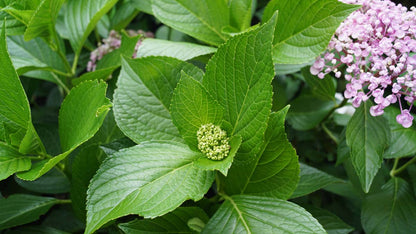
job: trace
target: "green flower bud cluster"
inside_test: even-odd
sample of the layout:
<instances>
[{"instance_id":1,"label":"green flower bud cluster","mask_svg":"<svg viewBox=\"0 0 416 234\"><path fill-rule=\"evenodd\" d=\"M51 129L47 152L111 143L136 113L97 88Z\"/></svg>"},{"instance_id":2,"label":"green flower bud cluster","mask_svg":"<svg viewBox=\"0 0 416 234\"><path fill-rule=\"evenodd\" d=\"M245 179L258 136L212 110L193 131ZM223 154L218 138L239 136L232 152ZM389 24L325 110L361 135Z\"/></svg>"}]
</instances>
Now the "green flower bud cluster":
<instances>
[{"instance_id":1,"label":"green flower bud cluster","mask_svg":"<svg viewBox=\"0 0 416 234\"><path fill-rule=\"evenodd\" d=\"M227 135L226 131L222 130L220 127L210 123L211 124L206 124L201 126L197 132L198 145L198 149L207 156L210 160L221 160L228 156L230 150L229 139Z\"/></svg>"}]
</instances>

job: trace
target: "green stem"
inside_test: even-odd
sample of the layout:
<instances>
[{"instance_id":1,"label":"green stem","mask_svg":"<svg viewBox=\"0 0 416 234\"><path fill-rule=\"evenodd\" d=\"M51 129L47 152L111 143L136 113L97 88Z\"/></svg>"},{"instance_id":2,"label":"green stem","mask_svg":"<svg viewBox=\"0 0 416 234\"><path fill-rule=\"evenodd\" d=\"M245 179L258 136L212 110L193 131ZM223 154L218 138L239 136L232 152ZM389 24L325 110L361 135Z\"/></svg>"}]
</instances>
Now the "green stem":
<instances>
[{"instance_id":1,"label":"green stem","mask_svg":"<svg viewBox=\"0 0 416 234\"><path fill-rule=\"evenodd\" d=\"M77 62L78 64L79 57L79 53L75 53L75 55L72 67L72 73L75 74L76 74Z\"/></svg>"},{"instance_id":2,"label":"green stem","mask_svg":"<svg viewBox=\"0 0 416 234\"><path fill-rule=\"evenodd\" d=\"M28 156L24 157L27 158L31 160L42 160L46 157L40 156Z\"/></svg>"},{"instance_id":3,"label":"green stem","mask_svg":"<svg viewBox=\"0 0 416 234\"><path fill-rule=\"evenodd\" d=\"M64 63L65 67L67 71L67 72L71 73L70 76L73 76L72 72L71 67L65 55L62 51L61 44L60 46L58 35L55 29L54 29L52 33L57 47L57 50L56 50L58 54Z\"/></svg>"},{"instance_id":4,"label":"green stem","mask_svg":"<svg viewBox=\"0 0 416 234\"><path fill-rule=\"evenodd\" d=\"M390 172L391 177L395 177L395 176L403 171L410 165L415 162L416 162L416 157L413 157L412 159L407 162L397 169L396 169L398 165L399 158L396 158L394 163L393 168Z\"/></svg>"},{"instance_id":5,"label":"green stem","mask_svg":"<svg viewBox=\"0 0 416 234\"><path fill-rule=\"evenodd\" d=\"M64 89L67 94L68 94L70 90L69 89L62 81L55 73L51 73L54 78L59 85Z\"/></svg>"},{"instance_id":6,"label":"green stem","mask_svg":"<svg viewBox=\"0 0 416 234\"><path fill-rule=\"evenodd\" d=\"M331 139L338 145L339 143L339 141L338 137L337 137L326 127L325 123L323 123L321 124L322 128Z\"/></svg>"},{"instance_id":7,"label":"green stem","mask_svg":"<svg viewBox=\"0 0 416 234\"><path fill-rule=\"evenodd\" d=\"M216 172L215 177L215 179L217 187L217 191L220 195L223 191L222 190L221 183L220 179L218 175L218 172Z\"/></svg>"},{"instance_id":8,"label":"green stem","mask_svg":"<svg viewBox=\"0 0 416 234\"><path fill-rule=\"evenodd\" d=\"M72 203L72 200L68 199L62 199L64 200L59 200L59 204L68 204Z\"/></svg>"},{"instance_id":9,"label":"green stem","mask_svg":"<svg viewBox=\"0 0 416 234\"><path fill-rule=\"evenodd\" d=\"M65 73L60 71L53 68L52 67L51 71L59 75L61 75L67 77L71 77L74 76L70 73Z\"/></svg>"}]
</instances>

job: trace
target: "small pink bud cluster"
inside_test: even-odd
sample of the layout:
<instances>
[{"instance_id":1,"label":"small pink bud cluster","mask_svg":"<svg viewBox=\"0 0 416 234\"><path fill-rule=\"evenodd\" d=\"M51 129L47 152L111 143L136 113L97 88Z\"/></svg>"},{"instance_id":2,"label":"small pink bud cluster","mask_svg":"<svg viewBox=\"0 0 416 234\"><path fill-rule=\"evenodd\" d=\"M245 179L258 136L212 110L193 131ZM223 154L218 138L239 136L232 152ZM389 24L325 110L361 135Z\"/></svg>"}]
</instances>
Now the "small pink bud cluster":
<instances>
[{"instance_id":1,"label":"small pink bud cluster","mask_svg":"<svg viewBox=\"0 0 416 234\"><path fill-rule=\"evenodd\" d=\"M348 81L344 95L346 99L351 99L353 107L359 107L361 103L372 97L376 105L371 107L370 114L374 116L382 115L385 107L398 102L402 113L396 117L397 122L407 129L412 125L413 118L410 112L416 97L416 8L412 7L410 11L402 5L397 5L389 0L341 0L342 2L352 4L361 4L362 8L352 13L339 27L330 42L326 52L315 60L310 69L311 73L321 78L333 71L336 78L341 78L341 64L345 68L344 77ZM401 102L402 98L410 104L409 109L403 109Z\"/></svg>"},{"instance_id":2,"label":"small pink bud cluster","mask_svg":"<svg viewBox=\"0 0 416 234\"><path fill-rule=\"evenodd\" d=\"M93 51L90 54L90 60L87 64L87 71L95 71L96 67L96 63L100 60L107 54L121 47L121 35L117 32L113 30L111 30L109 34L109 37L102 40L102 43L99 43L98 48ZM150 37L154 37L153 33L149 32L145 32L141 30L136 31L130 30L127 31L127 32L129 36L133 36L141 34L142 36L140 40L136 44L133 56L133 58L135 58L137 54L138 49L142 42L143 38Z\"/></svg>"}]
</instances>

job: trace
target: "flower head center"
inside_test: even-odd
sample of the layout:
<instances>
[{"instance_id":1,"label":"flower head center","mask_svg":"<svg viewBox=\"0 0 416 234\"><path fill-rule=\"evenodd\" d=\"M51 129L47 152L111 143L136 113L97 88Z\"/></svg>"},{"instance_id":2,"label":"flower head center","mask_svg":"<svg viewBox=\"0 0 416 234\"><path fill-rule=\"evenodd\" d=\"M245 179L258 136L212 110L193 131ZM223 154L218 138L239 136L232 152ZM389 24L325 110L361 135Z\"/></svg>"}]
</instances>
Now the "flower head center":
<instances>
[{"instance_id":1,"label":"flower head center","mask_svg":"<svg viewBox=\"0 0 416 234\"><path fill-rule=\"evenodd\" d=\"M201 152L205 154L209 159L214 160L221 160L228 156L230 150L229 139L227 135L226 131L222 130L219 126L209 123L210 124L205 124L201 126L197 132L198 148Z\"/></svg>"}]
</instances>

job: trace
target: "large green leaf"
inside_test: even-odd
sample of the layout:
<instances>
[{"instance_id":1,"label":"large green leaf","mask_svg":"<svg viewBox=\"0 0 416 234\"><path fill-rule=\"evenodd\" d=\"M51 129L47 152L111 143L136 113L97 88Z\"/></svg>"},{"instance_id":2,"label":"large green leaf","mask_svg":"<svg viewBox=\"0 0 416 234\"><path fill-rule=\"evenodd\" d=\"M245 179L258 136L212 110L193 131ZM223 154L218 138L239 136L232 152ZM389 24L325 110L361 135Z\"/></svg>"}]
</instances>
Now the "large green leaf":
<instances>
[{"instance_id":1,"label":"large green leaf","mask_svg":"<svg viewBox=\"0 0 416 234\"><path fill-rule=\"evenodd\" d=\"M27 26L24 36L25 40L28 41L36 37L40 37L45 38L48 42L53 42L55 33L55 25L56 19L61 8L65 0L43 0L39 5L34 13L31 18Z\"/></svg>"},{"instance_id":2,"label":"large green leaf","mask_svg":"<svg viewBox=\"0 0 416 234\"><path fill-rule=\"evenodd\" d=\"M101 162L98 160L102 157L103 153L97 145L94 144L82 149L76 156L73 162L72 167L71 192L72 207L73 207L75 213L82 221L86 222L86 201L88 186L90 181L98 169Z\"/></svg>"},{"instance_id":3,"label":"large green leaf","mask_svg":"<svg viewBox=\"0 0 416 234\"><path fill-rule=\"evenodd\" d=\"M291 106L290 110L288 114L288 122L294 129L302 131L309 130L317 126L327 115L336 104L335 100L322 100L318 98L314 95L308 94L302 94L291 102Z\"/></svg>"},{"instance_id":4,"label":"large green leaf","mask_svg":"<svg viewBox=\"0 0 416 234\"><path fill-rule=\"evenodd\" d=\"M385 109L385 113L384 115L388 121L390 128L391 132L391 136L389 139L389 146L384 153L383 158L398 158L407 156L411 156L415 155L416 151L416 126L414 125L409 128L405 128L396 121L396 116L400 114L400 110L398 108L390 107Z\"/></svg>"},{"instance_id":5,"label":"large green leaf","mask_svg":"<svg viewBox=\"0 0 416 234\"><path fill-rule=\"evenodd\" d=\"M266 6L263 17L263 22L269 19L277 9L280 13L276 27L275 36L273 44L273 58L274 62L279 63L299 64L308 62L323 52L326 48L332 36L342 21L346 19L350 13L360 8L359 6L346 4L336 0L273 0Z\"/></svg>"},{"instance_id":6,"label":"large green leaf","mask_svg":"<svg viewBox=\"0 0 416 234\"><path fill-rule=\"evenodd\" d=\"M388 183L384 185L381 192L369 196L364 200L362 208L361 219L364 229L368 233L375 233L398 234L413 233L416 228L416 201L411 189L407 182L400 178L392 178Z\"/></svg>"},{"instance_id":7,"label":"large green leaf","mask_svg":"<svg viewBox=\"0 0 416 234\"><path fill-rule=\"evenodd\" d=\"M256 1L254 0L230 0L229 2L230 14L230 26L238 30L239 31L243 31L251 26L252 14L254 12L255 8Z\"/></svg>"},{"instance_id":8,"label":"large green leaf","mask_svg":"<svg viewBox=\"0 0 416 234\"><path fill-rule=\"evenodd\" d=\"M206 72L203 83L207 90L219 103L224 109L225 130L231 135L241 135L243 139L242 147L240 151L246 154L245 160L253 159L253 153L257 153L260 149L272 105L272 89L271 82L274 75L274 71L271 56L271 50L272 33L274 30L274 23L277 17L276 15L270 22L255 30L235 36L222 45L207 65Z\"/></svg>"},{"instance_id":9,"label":"large green leaf","mask_svg":"<svg viewBox=\"0 0 416 234\"><path fill-rule=\"evenodd\" d=\"M312 233L317 234L326 232L314 217L301 207L293 203L275 198L244 195L236 195L231 197L226 197L225 201L206 225L202 233L277 233Z\"/></svg>"},{"instance_id":10,"label":"large green leaf","mask_svg":"<svg viewBox=\"0 0 416 234\"><path fill-rule=\"evenodd\" d=\"M268 127L265 134L265 139L262 148L262 153L256 166L246 173L250 175L249 179L245 181L246 186L242 192L245 194L264 195L282 199L288 199L295 189L299 179L299 167L298 158L294 149L287 139L284 126L285 118L288 108L287 107L276 113L272 113L269 120Z\"/></svg>"},{"instance_id":11,"label":"large green leaf","mask_svg":"<svg viewBox=\"0 0 416 234\"><path fill-rule=\"evenodd\" d=\"M66 73L66 68L65 63L59 55L54 51L40 38L36 38L30 41L25 41L22 36L12 36L7 38L9 52L14 66L19 74L23 74L29 71L36 70L45 70L50 71L54 70L62 73ZM50 76L40 77L41 78L55 83L59 83L59 81L53 79L52 80Z\"/></svg>"},{"instance_id":12,"label":"large green leaf","mask_svg":"<svg viewBox=\"0 0 416 234\"><path fill-rule=\"evenodd\" d=\"M217 52L208 63L203 81L203 83L207 90L219 103L224 109L224 121L223 126L229 135L240 135L242 138L242 143L239 151L226 179L226 188L229 194L240 193L244 188L249 176L246 170L251 171L251 167L255 167L254 161L258 159L256 155L259 151L262 145L263 139L272 105L272 89L271 82L274 75L274 71L271 56L271 45L276 17L276 15L270 22L255 30L233 37L220 47Z\"/></svg>"},{"instance_id":13,"label":"large green leaf","mask_svg":"<svg viewBox=\"0 0 416 234\"><path fill-rule=\"evenodd\" d=\"M1 82L0 91L0 121L4 128L4 137L7 142L11 144L19 147L19 152L24 153L28 153L33 151L40 152L45 150L31 122L31 114L28 100L19 79L18 75L15 70L7 50L5 31L5 24L3 24L0 39L0 63L2 67L0 71L0 84Z\"/></svg>"},{"instance_id":14,"label":"large green leaf","mask_svg":"<svg viewBox=\"0 0 416 234\"><path fill-rule=\"evenodd\" d=\"M92 180L88 190L87 203L87 224L86 233L91 233L109 221L128 214L138 214L147 218L157 217L172 211L188 199L197 200L201 199L211 185L214 179L214 172L201 170L194 166L194 161L201 157L201 153L196 153L183 144L171 141L146 142L136 146L122 150L114 154L104 162Z\"/></svg>"},{"instance_id":15,"label":"large green leaf","mask_svg":"<svg viewBox=\"0 0 416 234\"><path fill-rule=\"evenodd\" d=\"M310 212L319 222L324 228L327 232L329 234L336 234L349 233L355 230L354 229L354 228L345 223L345 222L335 215L328 211L324 209L322 209L315 207L307 207L308 212Z\"/></svg>"},{"instance_id":16,"label":"large green leaf","mask_svg":"<svg viewBox=\"0 0 416 234\"><path fill-rule=\"evenodd\" d=\"M303 163L300 163L300 179L296 189L290 198L300 197L311 193L327 186L334 183L345 183L345 181L328 174L313 167L307 165Z\"/></svg>"},{"instance_id":17,"label":"large green leaf","mask_svg":"<svg viewBox=\"0 0 416 234\"><path fill-rule=\"evenodd\" d=\"M223 27L229 26L230 16L229 10L226 1L222 0L202 0L198 1L188 0L152 0L152 10L154 15L163 23L177 30L185 33L200 40L213 45L219 45L223 43L227 40L227 35L222 33Z\"/></svg>"},{"instance_id":18,"label":"large green leaf","mask_svg":"<svg viewBox=\"0 0 416 234\"><path fill-rule=\"evenodd\" d=\"M194 233L187 224L192 219L196 219L200 220L202 224L208 222L209 218L205 212L201 208L197 207L179 207L172 212L160 217L156 218L152 220L145 219L141 220L136 220L126 223L122 223L117 226L126 233L134 233L138 234L153 233L190 233L188 234Z\"/></svg>"},{"instance_id":19,"label":"large green leaf","mask_svg":"<svg viewBox=\"0 0 416 234\"><path fill-rule=\"evenodd\" d=\"M98 130L102 124L109 110L111 105L110 101L106 97L107 84L103 82L91 81L83 83L72 89L63 102L59 114L59 132L63 153L55 157L41 161L33 165L32 170L18 174L18 178L26 180L35 180L47 172L57 164L64 159L75 149L83 143L90 139Z\"/></svg>"},{"instance_id":20,"label":"large green leaf","mask_svg":"<svg viewBox=\"0 0 416 234\"><path fill-rule=\"evenodd\" d=\"M23 226L20 226L7 231L8 234L34 234L32 233L41 234L70 234L70 233L54 228L48 226L40 225L32 225L28 226L27 225Z\"/></svg>"},{"instance_id":21,"label":"large green leaf","mask_svg":"<svg viewBox=\"0 0 416 234\"><path fill-rule=\"evenodd\" d=\"M61 203L60 201L54 198L36 196L24 194L16 194L10 196L6 199L0 199L0 230L24 224L29 223L38 219L40 215L45 214L53 205Z\"/></svg>"},{"instance_id":22,"label":"large green leaf","mask_svg":"<svg viewBox=\"0 0 416 234\"><path fill-rule=\"evenodd\" d=\"M202 125L211 123L212 124L220 126L222 122L223 112L222 106L219 105L217 101L213 99L203 86L191 76L182 71L181 78L173 94L170 109L173 122L178 129L182 137L191 149L198 150L197 132Z\"/></svg>"},{"instance_id":23,"label":"large green leaf","mask_svg":"<svg viewBox=\"0 0 416 234\"><path fill-rule=\"evenodd\" d=\"M0 143L0 181L5 179L16 172L29 170L31 166L31 162L30 159L19 153L16 149L1 142Z\"/></svg>"},{"instance_id":24,"label":"large green leaf","mask_svg":"<svg viewBox=\"0 0 416 234\"><path fill-rule=\"evenodd\" d=\"M346 141L351 150L351 157L352 163L360 180L362 187L365 192L368 192L374 178L382 164L383 153L388 143L390 135L390 130L386 119L381 116L375 117L371 116L369 111L371 104L368 102L364 102L356 111L348 123L346 130Z\"/></svg>"},{"instance_id":25,"label":"large green leaf","mask_svg":"<svg viewBox=\"0 0 416 234\"><path fill-rule=\"evenodd\" d=\"M117 2L117 0L72 0L67 2L65 14L65 24L69 32L68 36L72 47L77 55L79 54L85 41L96 25L102 16L108 12Z\"/></svg>"},{"instance_id":26,"label":"large green leaf","mask_svg":"<svg viewBox=\"0 0 416 234\"><path fill-rule=\"evenodd\" d=\"M181 70L195 77L196 73L199 78L202 72L194 66L173 58L163 57L147 57L134 60L130 59L123 59L122 64L122 69L119 76L117 84L117 88L114 95L114 113L116 121L121 130L130 138L137 143L150 140L174 140L179 142L183 141L177 129L172 122L169 111L172 95L181 75Z\"/></svg>"},{"instance_id":27,"label":"large green leaf","mask_svg":"<svg viewBox=\"0 0 416 234\"><path fill-rule=\"evenodd\" d=\"M216 48L185 42L179 42L164 40L149 38L145 38L139 48L137 53L137 57L158 56L164 56L173 57L184 61L192 59L199 56L215 53Z\"/></svg>"},{"instance_id":28,"label":"large green leaf","mask_svg":"<svg viewBox=\"0 0 416 234\"><path fill-rule=\"evenodd\" d=\"M43 194L60 194L69 192L70 188L70 183L68 177L60 169L54 168L49 171L44 175L37 179L33 181L28 181L22 180L15 176L15 181L20 186L28 190Z\"/></svg>"},{"instance_id":29,"label":"large green leaf","mask_svg":"<svg viewBox=\"0 0 416 234\"><path fill-rule=\"evenodd\" d=\"M134 4L135 8L148 14L153 14L152 11L152 0L144 0L136 1L138 0L133 0L132 3Z\"/></svg>"}]
</instances>

